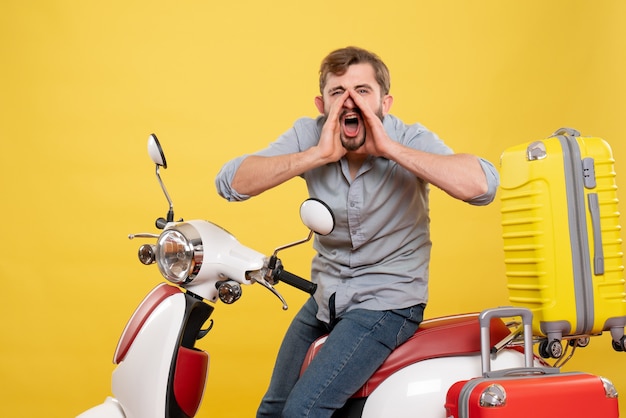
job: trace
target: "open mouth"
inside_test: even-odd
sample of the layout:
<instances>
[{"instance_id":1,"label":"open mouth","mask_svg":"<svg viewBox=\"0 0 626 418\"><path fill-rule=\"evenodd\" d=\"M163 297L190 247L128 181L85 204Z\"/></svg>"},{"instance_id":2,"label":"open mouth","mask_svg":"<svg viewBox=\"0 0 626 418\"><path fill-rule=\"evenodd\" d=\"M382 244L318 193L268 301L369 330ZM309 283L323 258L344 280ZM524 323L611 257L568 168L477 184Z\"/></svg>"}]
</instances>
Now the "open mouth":
<instances>
[{"instance_id":1,"label":"open mouth","mask_svg":"<svg viewBox=\"0 0 626 418\"><path fill-rule=\"evenodd\" d=\"M361 124L361 119L358 113L351 112L343 115L342 118L342 129L345 136L351 138L358 136L360 130Z\"/></svg>"}]
</instances>

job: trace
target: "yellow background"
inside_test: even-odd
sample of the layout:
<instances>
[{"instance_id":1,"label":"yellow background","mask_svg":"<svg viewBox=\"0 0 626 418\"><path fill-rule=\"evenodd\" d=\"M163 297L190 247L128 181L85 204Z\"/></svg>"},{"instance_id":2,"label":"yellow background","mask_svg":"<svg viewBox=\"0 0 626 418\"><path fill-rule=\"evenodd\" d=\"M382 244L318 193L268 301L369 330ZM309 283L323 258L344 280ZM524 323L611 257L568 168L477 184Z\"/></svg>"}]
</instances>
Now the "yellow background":
<instances>
[{"instance_id":1,"label":"yellow background","mask_svg":"<svg viewBox=\"0 0 626 418\"><path fill-rule=\"evenodd\" d=\"M207 218L227 228L243 243L265 253L305 235L296 211L306 192L298 179L245 203L228 203L217 197L212 180L223 161L260 148L286 130L298 116L315 116L318 62L329 50L352 44L374 50L388 63L392 73L393 112L407 122L419 121L439 134L455 151L476 153L497 163L501 152L511 145L544 137L561 126L574 126L586 134L601 136L613 144L619 183L626 188L626 25L626 3L619 1L524 0L436 1L417 0L340 2L332 0L310 2L238 0L129 1L3 0L0 6L0 190L2 225L0 252L0 403L3 417L69 417L102 401L109 393L113 351L126 320L145 293L161 280L155 266L143 267L135 258L139 242L126 239L130 232L153 231L153 220L167 211L145 148L148 133L158 133L170 164L163 174L179 216ZM262 288L248 287L238 304L216 307L214 329L199 345L211 351L212 365L200 417L251 417L267 383L280 336L305 297L281 286L292 308L283 313L277 300ZM470 207L432 191L433 251L430 317L507 304L498 202L486 208ZM568 364L566 370L582 370L607 376L626 394L626 355L613 352L607 335L595 339ZM306 277L311 250L309 245L282 254L287 268Z\"/></svg>"}]
</instances>

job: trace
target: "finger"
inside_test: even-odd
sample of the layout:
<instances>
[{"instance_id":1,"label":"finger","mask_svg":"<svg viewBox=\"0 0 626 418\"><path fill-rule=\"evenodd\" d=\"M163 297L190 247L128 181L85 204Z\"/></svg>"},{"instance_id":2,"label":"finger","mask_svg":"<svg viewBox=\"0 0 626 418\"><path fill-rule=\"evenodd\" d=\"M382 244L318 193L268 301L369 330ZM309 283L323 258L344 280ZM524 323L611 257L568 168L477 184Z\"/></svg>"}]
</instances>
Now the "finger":
<instances>
[{"instance_id":1,"label":"finger","mask_svg":"<svg viewBox=\"0 0 626 418\"><path fill-rule=\"evenodd\" d=\"M367 102L361 95L354 91L349 91L349 95L352 100L359 109L364 113L369 113L373 114L373 112L370 108L368 103Z\"/></svg>"},{"instance_id":2,"label":"finger","mask_svg":"<svg viewBox=\"0 0 626 418\"><path fill-rule=\"evenodd\" d=\"M344 91L341 96L340 96L335 100L332 103L329 110L329 118L337 119L339 115L340 114L345 102L349 96L349 91Z\"/></svg>"}]
</instances>

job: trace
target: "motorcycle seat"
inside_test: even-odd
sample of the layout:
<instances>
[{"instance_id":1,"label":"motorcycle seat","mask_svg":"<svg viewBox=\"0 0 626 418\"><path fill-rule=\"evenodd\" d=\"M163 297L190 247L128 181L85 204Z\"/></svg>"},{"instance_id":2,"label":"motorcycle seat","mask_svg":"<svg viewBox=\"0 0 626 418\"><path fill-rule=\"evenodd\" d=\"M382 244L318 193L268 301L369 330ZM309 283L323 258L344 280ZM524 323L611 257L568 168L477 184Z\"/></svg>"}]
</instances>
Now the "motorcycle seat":
<instances>
[{"instance_id":1,"label":"motorcycle seat","mask_svg":"<svg viewBox=\"0 0 626 418\"><path fill-rule=\"evenodd\" d=\"M414 335L394 350L379 368L369 379L352 397L361 398L369 396L385 379L398 370L414 363L429 359L462 355L479 355L481 350L480 331L478 313L470 313L424 320ZM500 318L493 318L489 332L492 346L510 335L510 330ZM327 336L322 336L311 345L307 353L301 369L301 374L304 372L326 340Z\"/></svg>"}]
</instances>

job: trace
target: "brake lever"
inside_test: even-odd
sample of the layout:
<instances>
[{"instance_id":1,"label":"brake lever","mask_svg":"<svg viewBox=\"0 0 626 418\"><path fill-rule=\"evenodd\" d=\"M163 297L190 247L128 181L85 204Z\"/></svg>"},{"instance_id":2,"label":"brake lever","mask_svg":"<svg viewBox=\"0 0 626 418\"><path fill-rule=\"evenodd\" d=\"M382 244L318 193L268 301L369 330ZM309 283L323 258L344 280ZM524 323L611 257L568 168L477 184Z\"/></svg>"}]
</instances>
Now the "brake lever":
<instances>
[{"instance_id":1,"label":"brake lever","mask_svg":"<svg viewBox=\"0 0 626 418\"><path fill-rule=\"evenodd\" d=\"M288 310L288 306L285 300L279 292L262 276L258 277L253 278L255 281L263 286L275 295L281 301L283 305L282 308L284 310Z\"/></svg>"}]
</instances>

